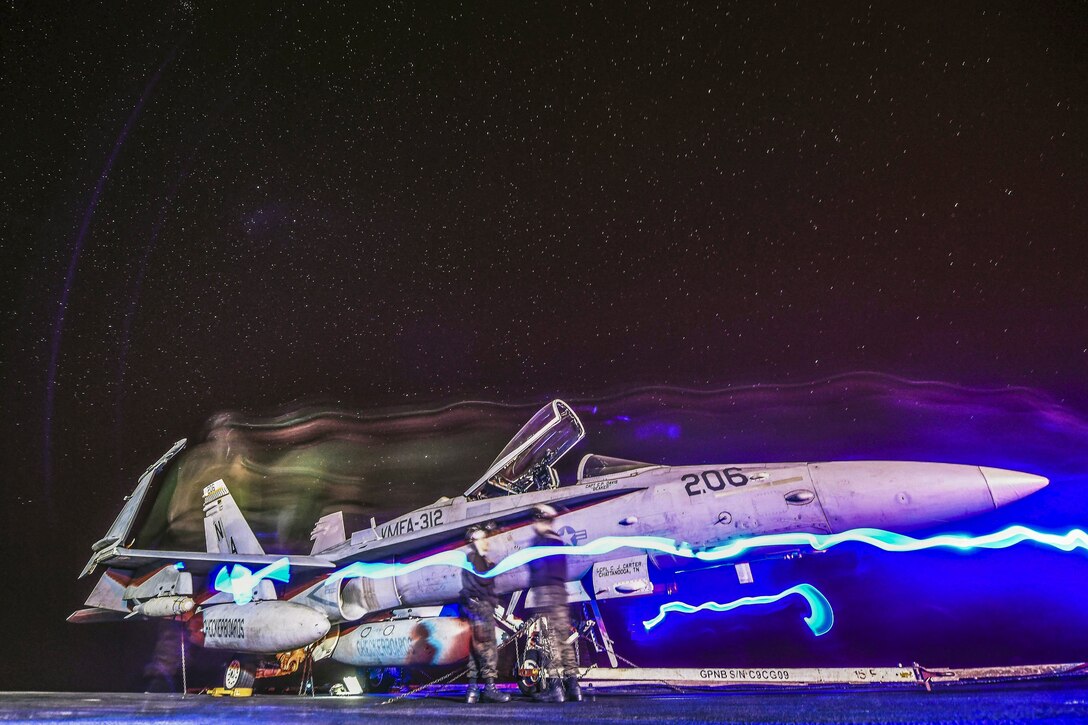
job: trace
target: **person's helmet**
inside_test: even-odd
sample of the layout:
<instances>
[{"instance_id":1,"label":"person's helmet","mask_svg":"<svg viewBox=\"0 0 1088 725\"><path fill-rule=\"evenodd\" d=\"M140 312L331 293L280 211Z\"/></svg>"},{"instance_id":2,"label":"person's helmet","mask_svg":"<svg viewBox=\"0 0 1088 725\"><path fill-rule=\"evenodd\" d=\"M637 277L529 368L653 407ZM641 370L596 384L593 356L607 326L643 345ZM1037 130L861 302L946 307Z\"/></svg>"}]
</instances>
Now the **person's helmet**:
<instances>
[{"instance_id":1,"label":"person's helmet","mask_svg":"<svg viewBox=\"0 0 1088 725\"><path fill-rule=\"evenodd\" d=\"M558 513L554 508L546 504L536 504L532 510L532 516L534 520L541 521L550 521L557 517Z\"/></svg>"}]
</instances>

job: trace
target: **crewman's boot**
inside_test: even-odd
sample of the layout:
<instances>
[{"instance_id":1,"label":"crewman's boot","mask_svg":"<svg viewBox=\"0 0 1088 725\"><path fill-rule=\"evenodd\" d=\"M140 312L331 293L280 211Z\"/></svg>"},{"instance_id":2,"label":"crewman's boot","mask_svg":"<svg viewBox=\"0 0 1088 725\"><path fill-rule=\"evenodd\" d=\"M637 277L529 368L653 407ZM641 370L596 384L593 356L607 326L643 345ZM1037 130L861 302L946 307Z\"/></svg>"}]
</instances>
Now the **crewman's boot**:
<instances>
[{"instance_id":1,"label":"crewman's boot","mask_svg":"<svg viewBox=\"0 0 1088 725\"><path fill-rule=\"evenodd\" d=\"M572 702L580 702L583 700L578 677L575 675L564 678L565 692L566 700Z\"/></svg>"},{"instance_id":2,"label":"crewman's boot","mask_svg":"<svg viewBox=\"0 0 1088 725\"><path fill-rule=\"evenodd\" d=\"M512 697L508 694L500 691L495 687L494 678L486 678L484 687L481 694L481 699L486 702L503 703L509 702Z\"/></svg>"},{"instance_id":3,"label":"crewman's boot","mask_svg":"<svg viewBox=\"0 0 1088 725\"><path fill-rule=\"evenodd\" d=\"M480 693L477 685L477 681L473 679L468 681L468 686L466 690L466 696L465 700L466 704L475 704L479 701Z\"/></svg>"},{"instance_id":4,"label":"crewman's boot","mask_svg":"<svg viewBox=\"0 0 1088 725\"><path fill-rule=\"evenodd\" d=\"M546 687L542 692L534 694L533 699L538 702L559 703L565 702L565 697L560 679L556 678L548 680Z\"/></svg>"}]
</instances>

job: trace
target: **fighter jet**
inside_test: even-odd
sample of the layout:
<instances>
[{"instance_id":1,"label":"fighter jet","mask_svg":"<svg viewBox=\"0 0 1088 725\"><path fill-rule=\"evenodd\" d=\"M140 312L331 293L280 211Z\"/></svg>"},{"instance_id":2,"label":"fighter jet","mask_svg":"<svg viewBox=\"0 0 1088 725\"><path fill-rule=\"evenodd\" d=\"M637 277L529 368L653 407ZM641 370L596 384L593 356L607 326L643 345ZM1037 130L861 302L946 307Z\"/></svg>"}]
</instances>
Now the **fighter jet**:
<instances>
[{"instance_id":1,"label":"fighter jet","mask_svg":"<svg viewBox=\"0 0 1088 725\"><path fill-rule=\"evenodd\" d=\"M759 535L794 532L831 534L862 527L899 531L932 526L988 512L1024 497L1049 484L1043 476L985 466L899 461L853 461L810 463L737 463L671 466L589 454L581 458L575 482L561 486L554 465L586 435L573 408L555 399L530 418L483 475L462 493L347 535L342 512L323 516L315 525L310 555L266 555L223 481L210 481L203 490L206 552L130 549L144 505L164 467L185 448L184 439L146 470L105 537L95 543L81 578L107 566L83 608L68 617L74 623L134 618L169 618L187 622L193 641L207 648L278 657L277 674L297 665L301 654L362 667L454 664L468 656L469 633L457 616L441 616L441 607L459 600L462 570L450 565L390 568L388 576L345 576L354 563L406 564L440 552L467 551L464 535L470 527L494 523L488 555L496 561L532 547L531 513L541 503L561 511L553 526L570 546L611 537L660 537L696 551ZM595 600L652 593L651 573L676 565L666 554L625 546L600 554L563 557L573 594L595 605ZM498 624L509 618L523 592L531 600L528 566L518 566L495 577L498 592L511 595L510 605L497 612ZM236 659L227 670L227 687L252 682L253 668ZM732 560L741 582L751 579L745 559Z\"/></svg>"}]
</instances>

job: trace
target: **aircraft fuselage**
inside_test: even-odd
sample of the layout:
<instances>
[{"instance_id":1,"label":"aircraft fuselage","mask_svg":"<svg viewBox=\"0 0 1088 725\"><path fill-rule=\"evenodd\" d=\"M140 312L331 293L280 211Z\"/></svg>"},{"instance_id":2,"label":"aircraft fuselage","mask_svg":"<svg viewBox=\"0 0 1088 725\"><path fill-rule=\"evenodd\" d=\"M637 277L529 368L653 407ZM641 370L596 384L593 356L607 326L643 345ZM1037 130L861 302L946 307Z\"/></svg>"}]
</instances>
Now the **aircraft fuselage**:
<instances>
[{"instance_id":1,"label":"aircraft fuselage","mask_svg":"<svg viewBox=\"0 0 1088 725\"><path fill-rule=\"evenodd\" d=\"M554 521L554 527L567 544L579 544L605 537L630 535L663 537L685 543L696 549L721 545L741 537L788 532L827 534L865 526L899 531L931 526L992 511L1000 504L1015 500L1047 484L1042 476L961 464L881 461L844 462L677 466L652 466L623 473L583 479L575 484L554 489L481 500L448 499L356 534L341 546L324 554L340 561L408 561L418 557L423 539L488 521L499 521L499 530L489 539L489 557L496 561L533 544L534 531L525 519L516 515L541 502L568 509ZM350 579L343 582L342 613L329 612L333 619L352 620L371 612L407 606L435 605L458 600L461 586L460 568L437 566L386 579ZM639 552L623 548L600 556L566 556L567 579L580 580L597 561L612 560ZM529 568L522 567L496 577L497 590L506 593L528 588ZM395 556L367 556L369 550L377 554L394 550ZM513 518L517 523L504 527L503 518Z\"/></svg>"}]
</instances>

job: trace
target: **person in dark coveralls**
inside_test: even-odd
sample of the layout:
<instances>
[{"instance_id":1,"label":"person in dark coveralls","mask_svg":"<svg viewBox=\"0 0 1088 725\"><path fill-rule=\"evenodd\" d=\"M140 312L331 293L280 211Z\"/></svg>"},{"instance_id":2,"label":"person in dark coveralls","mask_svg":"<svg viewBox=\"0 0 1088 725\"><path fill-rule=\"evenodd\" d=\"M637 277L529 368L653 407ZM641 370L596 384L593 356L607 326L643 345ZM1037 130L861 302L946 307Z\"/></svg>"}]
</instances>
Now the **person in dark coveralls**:
<instances>
[{"instance_id":1,"label":"person in dark coveralls","mask_svg":"<svg viewBox=\"0 0 1088 725\"><path fill-rule=\"evenodd\" d=\"M566 584L566 557L548 556L531 563L530 584L534 590L535 604L533 613L546 619L548 639L550 645L549 668L554 670L558 665L561 670L562 680L551 678L547 681L544 691L535 695L534 699L544 702L582 701L582 697L578 677L577 663L573 643L568 641L571 636L571 631ZM565 543L554 530L553 522L557 515L556 510L544 503L534 507L534 528L536 535L533 541L533 546L561 546Z\"/></svg>"},{"instance_id":2,"label":"person in dark coveralls","mask_svg":"<svg viewBox=\"0 0 1088 725\"><path fill-rule=\"evenodd\" d=\"M494 614L498 603L494 579L481 577L466 569L462 574L462 589L460 601L461 616L469 622L471 635L468 688L466 692L466 703L475 704L482 698L486 702L508 702L511 696L500 691L494 686L497 673L497 650ZM482 527L472 527L465 536L470 544L467 559L476 571L483 573L493 568L495 564L487 558L487 533ZM477 682L482 678L485 684L481 694Z\"/></svg>"}]
</instances>

